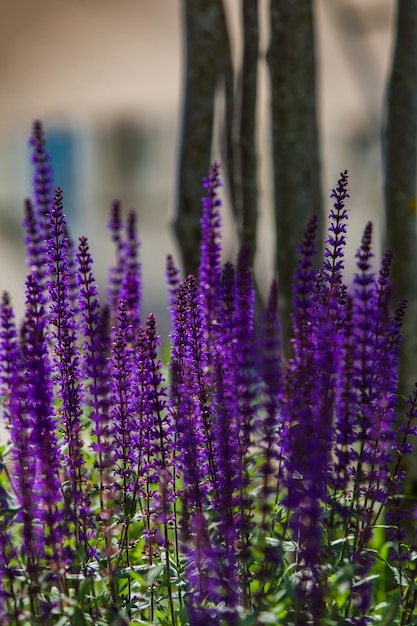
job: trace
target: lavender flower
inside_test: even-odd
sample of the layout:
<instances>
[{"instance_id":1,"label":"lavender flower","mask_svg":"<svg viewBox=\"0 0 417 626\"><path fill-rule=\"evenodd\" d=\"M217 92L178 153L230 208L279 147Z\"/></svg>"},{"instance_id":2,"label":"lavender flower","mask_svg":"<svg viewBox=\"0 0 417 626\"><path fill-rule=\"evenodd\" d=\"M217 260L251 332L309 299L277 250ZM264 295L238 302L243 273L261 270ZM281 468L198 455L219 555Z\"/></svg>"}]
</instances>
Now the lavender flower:
<instances>
[{"instance_id":1,"label":"lavender flower","mask_svg":"<svg viewBox=\"0 0 417 626\"><path fill-rule=\"evenodd\" d=\"M201 220L202 235L201 248L201 256L199 270L199 281L200 289L203 299L203 306L206 342L209 343L215 340L218 315L218 300L217 296L220 285L221 269L221 247L220 243L221 231L221 222L219 208L222 202L217 196L217 190L222 184L220 177L220 164L216 162L212 165L209 175L204 181L203 185L207 192L207 196L202 200L203 208L203 214Z\"/></svg>"},{"instance_id":2,"label":"lavender flower","mask_svg":"<svg viewBox=\"0 0 417 626\"><path fill-rule=\"evenodd\" d=\"M69 303L74 313L74 316L78 316L79 312L79 279L77 259L77 251L69 232L68 226L65 222L63 225L64 233L64 237L67 243L67 258L69 278L68 293Z\"/></svg>"},{"instance_id":3,"label":"lavender flower","mask_svg":"<svg viewBox=\"0 0 417 626\"><path fill-rule=\"evenodd\" d=\"M310 334L311 308L312 304L311 299L316 274L313 268L313 258L316 253L316 249L314 240L318 224L318 216L313 214L308 223L304 239L298 250L299 259L297 268L295 273L293 289L293 312L292 316L293 326L293 344L295 356L295 361L302 360L308 347L308 343L311 339Z\"/></svg>"},{"instance_id":4,"label":"lavender flower","mask_svg":"<svg viewBox=\"0 0 417 626\"><path fill-rule=\"evenodd\" d=\"M354 278L355 287L353 312L356 349L355 359L357 363L354 374L353 385L358 390L361 414L356 417L356 435L360 444L360 449L356 459L354 470L355 492L357 493L368 477L365 463L372 462L372 446L367 445L368 433L372 433L370 438L375 441L375 414L377 391L377 377L380 364L374 351L376 347L375 344L378 312L373 308L373 288L375 280L371 267L371 259L373 255L371 248L372 226L369 222L365 229L361 246L357 253L359 271Z\"/></svg>"},{"instance_id":5,"label":"lavender flower","mask_svg":"<svg viewBox=\"0 0 417 626\"><path fill-rule=\"evenodd\" d=\"M343 248L345 244L345 226L343 222L347 216L344 206L346 196L347 176L346 171L339 181L338 188L332 192L336 201L330 216L329 235L322 265L316 275L312 267L312 257L314 253L314 234L317 223L317 217L310 218L304 241L299 251L300 259L295 277L293 322L294 326L294 357L287 368L280 430L282 435L287 435L286 448L281 446L280 455L287 467L282 479L288 491L285 501L292 511L291 526L298 545L298 558L301 565L298 590L302 598L308 596L314 618L319 619L323 606L323 585L321 580L322 540L322 521L321 504L327 500L328 470L333 440L332 425L343 353L343 335L340 331L344 320L344 307L348 301L342 281L343 257Z\"/></svg>"},{"instance_id":6,"label":"lavender flower","mask_svg":"<svg viewBox=\"0 0 417 626\"><path fill-rule=\"evenodd\" d=\"M267 515L271 513L271 495L275 496L274 484L271 479L276 471L277 462L279 458L279 418L280 398L282 387L282 367L280 333L280 326L278 316L278 288L275 279L270 288L267 306L263 313L261 321L261 335L257 345L258 351L258 366L263 383L262 394L263 413L259 426L259 446L263 454L263 462L261 468L263 483L261 498L263 502L263 517L261 526L266 530L267 524Z\"/></svg>"},{"instance_id":7,"label":"lavender flower","mask_svg":"<svg viewBox=\"0 0 417 626\"><path fill-rule=\"evenodd\" d=\"M213 438L216 469L216 475L218 483L216 491L217 498L216 505L218 512L220 531L227 542L234 543L238 533L234 511L239 484L239 413L236 401L236 386L233 324L235 307L235 274L233 266L229 263L223 268L222 277L222 302L220 318L219 340L216 349L214 362L215 368L215 378Z\"/></svg>"},{"instance_id":8,"label":"lavender flower","mask_svg":"<svg viewBox=\"0 0 417 626\"><path fill-rule=\"evenodd\" d=\"M111 216L108 224L108 228L111 233L111 237L116 249L116 265L109 270L109 287L107 297L112 319L116 320L117 316L118 304L120 296L120 291L124 273L123 240L123 223L121 217L121 209L119 201L115 201L111 208Z\"/></svg>"},{"instance_id":9,"label":"lavender flower","mask_svg":"<svg viewBox=\"0 0 417 626\"><path fill-rule=\"evenodd\" d=\"M206 350L203 335L202 316L197 287L197 282L194 276L189 276L179 287L177 296L175 333L173 339L171 398L170 405L174 413L176 444L175 449L178 453L177 465L183 474L189 505L194 509L203 510L209 490L214 489L216 485L212 437L207 391Z\"/></svg>"},{"instance_id":10,"label":"lavender flower","mask_svg":"<svg viewBox=\"0 0 417 626\"><path fill-rule=\"evenodd\" d=\"M31 442L32 424L29 412L25 386L25 373L23 367L22 356L19 350L13 312L7 294L3 294L1 313L1 330L2 386L5 397L5 416L9 421L11 430L12 456L12 485L17 498L20 509L19 518L23 525L22 536L22 543L20 552L26 564L28 573L33 582L37 582L38 570L38 557L44 551L39 527L36 522L39 495L33 489L33 478L36 474L36 459ZM2 567L7 571L8 565L6 560L7 550L7 534L5 530L2 540L4 562Z\"/></svg>"},{"instance_id":11,"label":"lavender flower","mask_svg":"<svg viewBox=\"0 0 417 626\"><path fill-rule=\"evenodd\" d=\"M224 375L224 354L220 349L217 354L216 368L215 422L213 426L217 484L217 489L215 501L218 530L211 539L212 546L217 553L216 559L219 593L228 608L233 612L239 604L240 598L240 589L238 563L235 547L240 535L241 525L235 514L236 507L239 502L238 498L240 479L238 462L239 458L236 411L229 413L228 409L233 405L233 390L230 385L231 379ZM221 568L223 573L218 573Z\"/></svg>"},{"instance_id":12,"label":"lavender flower","mask_svg":"<svg viewBox=\"0 0 417 626\"><path fill-rule=\"evenodd\" d=\"M129 319L133 330L139 326L140 319L141 280L138 254L140 243L137 233L136 216L134 210L129 213L126 226L122 220L119 202L113 202L111 217L108 225L116 250L116 265L110 269L108 299L112 318L116 320L119 299L124 299L127 303Z\"/></svg>"},{"instance_id":13,"label":"lavender flower","mask_svg":"<svg viewBox=\"0 0 417 626\"><path fill-rule=\"evenodd\" d=\"M180 468L183 474L184 485L187 491L190 506L200 511L204 509L209 490L213 489L215 484L213 461L212 434L208 420L207 407L205 403L206 389L202 386L198 386L204 371L201 367L203 356L201 349L196 343L195 347L196 353L192 354L191 350L183 364L182 383L179 389L179 398L177 424L177 432ZM196 283L190 285L189 304L193 318L197 314L196 291ZM198 332L195 323L192 324L193 333Z\"/></svg>"},{"instance_id":14,"label":"lavender flower","mask_svg":"<svg viewBox=\"0 0 417 626\"><path fill-rule=\"evenodd\" d=\"M68 263L68 241L65 235L65 219L63 213L63 192L58 188L55 193L53 205L49 219L50 238L48 242L49 273L50 277L48 284L50 304L49 319L52 329L51 335L54 342L54 375L58 384L58 392L62 401L61 418L63 437L67 450L64 455L71 495L71 501L77 512L74 519L80 514L84 530L80 530L82 539L86 539L87 518L89 514L89 499L86 489L86 477L83 469L84 461L82 452L81 421L83 396L81 371L74 312L70 304L70 273Z\"/></svg>"},{"instance_id":15,"label":"lavender flower","mask_svg":"<svg viewBox=\"0 0 417 626\"><path fill-rule=\"evenodd\" d=\"M140 325L141 282L141 269L138 257L140 242L137 233L137 218L134 211L129 211L126 227L126 239L124 247L124 264L125 270L121 288L120 297L126 301L129 319L129 323L134 330Z\"/></svg>"},{"instance_id":16,"label":"lavender flower","mask_svg":"<svg viewBox=\"0 0 417 626\"><path fill-rule=\"evenodd\" d=\"M133 363L133 352L128 342L130 331L128 324L127 303L122 299L119 304L118 323L113 332L111 364L112 378L112 394L113 398L112 417L113 428L112 439L112 447L114 451L115 467L115 472L120 478L120 488L122 492L125 506L133 484L131 473L137 462L135 445L134 392L133 381L130 375Z\"/></svg>"},{"instance_id":17,"label":"lavender flower","mask_svg":"<svg viewBox=\"0 0 417 626\"><path fill-rule=\"evenodd\" d=\"M66 531L63 521L60 473L61 455L58 445L57 432L57 421L53 408L53 398L51 370L48 351L45 306L40 285L36 275L29 275L26 284L26 303L25 342L22 355L25 363L24 376L24 391L26 398L31 435L30 447L36 469L35 480L32 488L37 494L40 520L43 524L42 533L43 547L49 548L48 556L59 569L65 564L63 542Z\"/></svg>"},{"instance_id":18,"label":"lavender flower","mask_svg":"<svg viewBox=\"0 0 417 626\"><path fill-rule=\"evenodd\" d=\"M33 184L34 200L36 209L36 213L40 220L40 226L42 231L47 235L48 221L48 216L51 209L53 196L53 179L50 154L46 151L46 146L44 130L41 121L34 121L32 135L29 142L32 149L32 163L34 167Z\"/></svg>"},{"instance_id":19,"label":"lavender flower","mask_svg":"<svg viewBox=\"0 0 417 626\"><path fill-rule=\"evenodd\" d=\"M322 280L328 284L330 290L340 290L342 283L342 271L344 268L344 248L346 244L346 229L347 211L345 207L345 200L350 197L347 191L348 179L348 174L346 169L342 174L338 182L337 188L332 190L331 198L335 198L335 203L329 214L329 232L324 252L323 269L323 275Z\"/></svg>"},{"instance_id":20,"label":"lavender flower","mask_svg":"<svg viewBox=\"0 0 417 626\"><path fill-rule=\"evenodd\" d=\"M202 626L206 624L217 626L220 622L215 606L221 601L217 585L218 581L213 576L213 552L210 540L208 536L206 521L201 511L193 512L189 528L190 534L193 538L193 545L184 543L183 548L186 558L186 575L188 584L187 597L187 613L191 626Z\"/></svg>"},{"instance_id":21,"label":"lavender flower","mask_svg":"<svg viewBox=\"0 0 417 626\"><path fill-rule=\"evenodd\" d=\"M147 373L146 389L147 397L147 412L148 426L150 438L150 452L153 459L153 470L157 472L167 470L170 465L170 454L172 434L172 426L169 413L165 415L167 390L164 385L164 380L162 372L162 364L157 355L157 350L159 342L156 332L156 320L153 314L149 314L146 321Z\"/></svg>"},{"instance_id":22,"label":"lavender flower","mask_svg":"<svg viewBox=\"0 0 417 626\"><path fill-rule=\"evenodd\" d=\"M25 215L23 223L25 231L25 241L27 252L27 264L31 273L35 273L44 288L47 275L48 260L47 256L46 241L49 236L49 214L52 207L53 191L53 176L50 156L46 149L45 137L43 127L40 121L34 121L33 129L29 144L32 149L33 178L32 182L33 194L33 202L29 199L25 199Z\"/></svg>"},{"instance_id":23,"label":"lavender flower","mask_svg":"<svg viewBox=\"0 0 417 626\"><path fill-rule=\"evenodd\" d=\"M239 416L239 459L242 485L246 480L245 457L251 444L251 437L254 431L255 405L255 381L254 372L255 368L254 347L254 317L255 295L251 270L248 265L250 252L248 247L243 246L239 254L236 272L236 298L233 319L234 330L233 335L233 353L235 373L235 383L238 394ZM241 501L241 514L243 514L243 508L250 507L248 501ZM245 497L241 491L241 497Z\"/></svg>"},{"instance_id":24,"label":"lavender flower","mask_svg":"<svg viewBox=\"0 0 417 626\"><path fill-rule=\"evenodd\" d=\"M179 289L178 294L177 307L185 309L185 324L187 333L184 339L184 344L181 387L177 389L179 396L178 421L177 426L180 439L178 443L180 451L182 438L186 432L193 441L194 445L203 446L201 461L201 470L205 470L207 462L207 471L202 471L202 476L207 476L203 491L216 489L217 482L214 455L212 425L212 413L211 400L209 395L208 356L208 350L205 338L202 305L202 297L198 291L197 280L191 275L184 281L184 287ZM199 480L193 469L194 477L189 486L194 482L194 487L200 494L194 503L200 507L201 485L197 484ZM194 425L190 424L187 415L194 416ZM192 459L184 456L183 461L187 458L189 463ZM180 298L185 298L185 303L181 302ZM192 443L186 440L186 446ZM185 424L180 422L185 419Z\"/></svg>"},{"instance_id":25,"label":"lavender flower","mask_svg":"<svg viewBox=\"0 0 417 626\"><path fill-rule=\"evenodd\" d=\"M140 495L144 495L147 503L151 498L155 499L157 505L154 511L148 510L149 516L165 525L168 520L168 509L169 501L172 497L172 482L171 469L173 433L172 414L166 411L166 399L167 393L162 372L162 364L157 355L159 342L156 332L156 319L152 313L147 317L146 330L141 328L138 335L135 359L135 365L137 373L136 431L137 435L135 446L138 452L138 460L140 464L138 471L138 488ZM151 484L159 484L159 493L154 491L145 495L142 488L145 483L148 491Z\"/></svg>"},{"instance_id":26,"label":"lavender flower","mask_svg":"<svg viewBox=\"0 0 417 626\"><path fill-rule=\"evenodd\" d=\"M166 264L166 278L169 291L169 310L171 314L171 318L173 318L173 313L175 305L177 294L178 289L180 281L180 274L178 269L175 265L172 255L167 255Z\"/></svg>"},{"instance_id":27,"label":"lavender flower","mask_svg":"<svg viewBox=\"0 0 417 626\"><path fill-rule=\"evenodd\" d=\"M247 247L243 247L239 255L236 275L228 264L224 269L222 283L223 304L220 315L215 384L217 389L215 400L216 413L215 426L216 438L212 437L216 460L218 465L214 474L215 483L218 487L218 498L229 507L229 511L223 509L219 516L220 526L227 542L233 542L237 532L241 547L238 555L243 572L243 594L247 591L246 581L248 560L250 556L250 543L252 498L249 494L248 453L255 427L255 391L253 342L254 338L254 292L251 272L247 265L249 255ZM229 556L224 560L230 567L229 573L234 576L234 559ZM231 501L238 511L237 518L231 524Z\"/></svg>"},{"instance_id":28,"label":"lavender flower","mask_svg":"<svg viewBox=\"0 0 417 626\"><path fill-rule=\"evenodd\" d=\"M86 379L92 381L86 386L87 400L92 409L91 418L93 423L92 434L94 438L91 445L93 450L98 456L98 463L100 478L99 486L101 510L102 516L104 512L104 492L110 484L109 469L113 463L113 453L110 441L110 375L107 357L110 350L110 336L107 318L108 310L100 311L98 291L92 271L93 260L89 251L88 242L85 237L81 237L77 257L79 265L81 328L84 339L83 350L83 367Z\"/></svg>"},{"instance_id":29,"label":"lavender flower","mask_svg":"<svg viewBox=\"0 0 417 626\"><path fill-rule=\"evenodd\" d=\"M44 230L41 227L32 203L30 199L26 199L24 207L25 213L23 224L25 231L25 239L27 264L31 273L35 273L43 283L46 275L46 259L45 236Z\"/></svg>"},{"instance_id":30,"label":"lavender flower","mask_svg":"<svg viewBox=\"0 0 417 626\"><path fill-rule=\"evenodd\" d=\"M3 418L9 428L12 423L12 417L11 406L13 387L17 382L19 374L19 353L15 320L13 308L11 307L9 293L3 292L1 303L0 350L0 370L1 392L3 399Z\"/></svg>"},{"instance_id":31,"label":"lavender flower","mask_svg":"<svg viewBox=\"0 0 417 626\"><path fill-rule=\"evenodd\" d=\"M336 417L334 428L334 442L333 449L335 457L332 475L329 479L329 486L333 487L334 504L342 515L347 515L350 504L347 495L349 491L351 478L350 471L356 455L354 444L356 440L356 425L353 418L359 411L357 390L352 386L355 364L355 344L353 336L353 302L352 297L348 297L345 305L343 322L339 378L336 391L335 403ZM344 493L343 501L339 502L337 498L338 493Z\"/></svg>"},{"instance_id":32,"label":"lavender flower","mask_svg":"<svg viewBox=\"0 0 417 626\"><path fill-rule=\"evenodd\" d=\"M22 560L26 565L28 574L33 583L38 583L39 566L38 561L43 552L43 548L39 526L35 521L37 517L39 495L33 488L33 478L36 474L36 458L31 444L32 422L28 409L28 404L25 392L25 383L22 356L19 351L17 355L16 369L11 390L10 405L12 454L11 459L13 463L11 477L13 487L20 509L19 521L23 524L22 535L22 542L20 552ZM23 329L25 335L25 325L24 323Z\"/></svg>"}]
</instances>

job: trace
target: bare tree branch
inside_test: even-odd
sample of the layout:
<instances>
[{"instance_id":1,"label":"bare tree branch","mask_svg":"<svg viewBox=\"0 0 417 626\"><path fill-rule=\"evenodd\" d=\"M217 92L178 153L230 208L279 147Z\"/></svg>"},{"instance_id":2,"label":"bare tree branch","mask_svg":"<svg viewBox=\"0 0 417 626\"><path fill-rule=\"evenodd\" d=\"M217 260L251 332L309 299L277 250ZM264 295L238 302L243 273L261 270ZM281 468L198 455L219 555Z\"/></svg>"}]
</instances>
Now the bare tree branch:
<instances>
[{"instance_id":1,"label":"bare tree branch","mask_svg":"<svg viewBox=\"0 0 417 626\"><path fill-rule=\"evenodd\" d=\"M309 215L313 213L322 214L322 199L317 122L316 71L312 0L270 0L271 39L267 57L271 82L272 130L276 233L277 250L275 267L279 279L280 307L284 336L284 348L289 353L290 319L293 277L297 261L296 251L302 239Z\"/></svg>"}]
</instances>

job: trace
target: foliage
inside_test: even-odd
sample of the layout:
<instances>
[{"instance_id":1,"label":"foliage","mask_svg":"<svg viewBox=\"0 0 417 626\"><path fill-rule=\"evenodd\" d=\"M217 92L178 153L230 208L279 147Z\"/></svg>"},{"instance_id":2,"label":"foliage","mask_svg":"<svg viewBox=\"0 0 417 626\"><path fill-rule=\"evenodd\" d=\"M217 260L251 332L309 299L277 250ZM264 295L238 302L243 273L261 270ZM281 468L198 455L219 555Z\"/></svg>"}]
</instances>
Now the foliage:
<instances>
[{"instance_id":1,"label":"foliage","mask_svg":"<svg viewBox=\"0 0 417 626\"><path fill-rule=\"evenodd\" d=\"M87 241L83 236L76 251L65 226L62 190L54 191L41 125L36 122L32 140L35 170L33 202L27 200L25 223L29 268L24 322L17 329L8 294L2 296L0 333L2 413L11 441L1 448L0 501L0 624L113 625L133 624L246 626L265 624L305 625L417 624L417 550L405 543L403 527L410 506L402 492L402 458L413 450L410 440L416 434L417 386L408 400L407 420L401 423L396 412L400 334L405 302L389 313L391 252L385 255L378 276L372 272L371 223L366 227L357 256L357 270L351 290L344 284L343 265L347 215L347 172L342 173L335 191L323 261L318 271L313 271L314 237L318 218L311 218L301 245L293 292L293 356L285 362L281 356L276 283L272 284L268 303L259 322L254 321L254 294L248 248L242 248L236 266L221 263L219 200L220 167L214 163L204 185L201 256L198 278L191 275L181 281L171 256L166 262L172 330L170 362L165 368L159 358L155 316L141 320L139 244L133 212L124 223L116 203L109 224L116 250L116 262L110 273L106 303L100 302Z\"/></svg>"}]
</instances>

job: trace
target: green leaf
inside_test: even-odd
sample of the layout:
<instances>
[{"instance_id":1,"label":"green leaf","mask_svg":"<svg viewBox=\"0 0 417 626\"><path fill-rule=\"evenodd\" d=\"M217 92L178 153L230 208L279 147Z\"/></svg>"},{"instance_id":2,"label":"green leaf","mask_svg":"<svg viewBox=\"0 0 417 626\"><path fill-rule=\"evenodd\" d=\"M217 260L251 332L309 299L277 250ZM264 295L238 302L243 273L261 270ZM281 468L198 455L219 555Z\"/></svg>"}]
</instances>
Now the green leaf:
<instances>
[{"instance_id":1,"label":"green leaf","mask_svg":"<svg viewBox=\"0 0 417 626\"><path fill-rule=\"evenodd\" d=\"M380 622L378 622L379 626L391 626L394 622L395 617L398 616L400 603L401 599L399 591L392 595L390 601L385 610Z\"/></svg>"},{"instance_id":2,"label":"green leaf","mask_svg":"<svg viewBox=\"0 0 417 626\"><path fill-rule=\"evenodd\" d=\"M335 546L346 543L346 542L353 541L355 537L353 536L355 535L350 535L331 541L330 545L334 547Z\"/></svg>"},{"instance_id":3,"label":"green leaf","mask_svg":"<svg viewBox=\"0 0 417 626\"><path fill-rule=\"evenodd\" d=\"M282 547L285 552L295 552L297 549L297 543L291 540L283 540L282 543Z\"/></svg>"},{"instance_id":4,"label":"green leaf","mask_svg":"<svg viewBox=\"0 0 417 626\"><path fill-rule=\"evenodd\" d=\"M147 573L146 580L149 585L150 585L155 582L156 579L160 577L161 574L164 570L164 564L157 564L155 565L149 566L149 569Z\"/></svg>"},{"instance_id":5,"label":"green leaf","mask_svg":"<svg viewBox=\"0 0 417 626\"><path fill-rule=\"evenodd\" d=\"M277 618L275 614L273 612L269 611L261 611L258 616L258 623L263 624L277 624Z\"/></svg>"}]
</instances>

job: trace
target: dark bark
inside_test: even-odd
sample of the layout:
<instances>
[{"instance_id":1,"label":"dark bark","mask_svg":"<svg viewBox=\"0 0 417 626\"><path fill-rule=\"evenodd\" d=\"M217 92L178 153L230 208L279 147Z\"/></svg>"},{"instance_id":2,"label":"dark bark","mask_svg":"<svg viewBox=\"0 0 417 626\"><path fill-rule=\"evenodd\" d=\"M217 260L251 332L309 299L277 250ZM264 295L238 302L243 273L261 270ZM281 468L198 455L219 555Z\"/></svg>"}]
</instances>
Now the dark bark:
<instances>
[{"instance_id":1,"label":"dark bark","mask_svg":"<svg viewBox=\"0 0 417 626\"><path fill-rule=\"evenodd\" d=\"M258 70L259 38L258 11L258 0L242 0L243 36L243 58L239 86L239 94L235 104L240 107L238 113L239 118L238 122L237 155L235 162L235 214L237 221L239 240L241 244L249 244L250 252L250 263L253 267L256 250L256 244L258 209L257 170L256 126L257 80Z\"/></svg>"},{"instance_id":2,"label":"dark bark","mask_svg":"<svg viewBox=\"0 0 417 626\"><path fill-rule=\"evenodd\" d=\"M223 77L227 98L231 97L231 62L229 44L223 7L221 0L183 0L186 48L186 64L182 131L180 153L178 197L174 227L180 250L184 272L187 274L196 272L199 264L200 224L201 211L202 183L203 178L208 175L211 152L216 88ZM226 102L226 135L230 134L230 102Z\"/></svg>"},{"instance_id":3,"label":"dark bark","mask_svg":"<svg viewBox=\"0 0 417 626\"><path fill-rule=\"evenodd\" d=\"M303 237L308 218L313 213L322 214L322 198L317 120L316 71L312 0L270 0L271 39L267 57L271 81L272 137L274 188L275 202L276 240L277 248L275 266L279 281L280 305L284 339L284 350L289 353L290 317L293 279L297 261L296 251ZM321 253L321 242L317 243Z\"/></svg>"},{"instance_id":4,"label":"dark bark","mask_svg":"<svg viewBox=\"0 0 417 626\"><path fill-rule=\"evenodd\" d=\"M396 298L407 297L409 302L403 329L404 340L401 357L400 378L400 392L408 396L417 377L417 334L416 330L417 308L416 184L417 150L417 0L397 0L397 23L395 49L387 96L387 116L383 147L383 155L385 171L386 243L394 252L392 276Z\"/></svg>"}]
</instances>

